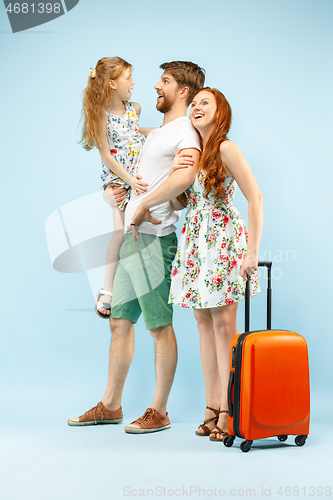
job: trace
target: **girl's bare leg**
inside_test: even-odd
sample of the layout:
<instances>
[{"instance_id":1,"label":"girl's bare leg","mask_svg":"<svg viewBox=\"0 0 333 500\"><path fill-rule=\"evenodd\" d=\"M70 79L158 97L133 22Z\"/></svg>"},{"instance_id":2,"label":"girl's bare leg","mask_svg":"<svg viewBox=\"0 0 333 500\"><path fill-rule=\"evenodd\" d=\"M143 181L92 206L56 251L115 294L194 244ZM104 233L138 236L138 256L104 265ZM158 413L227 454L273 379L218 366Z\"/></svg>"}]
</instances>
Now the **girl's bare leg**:
<instances>
[{"instance_id":1,"label":"girl's bare leg","mask_svg":"<svg viewBox=\"0 0 333 500\"><path fill-rule=\"evenodd\" d=\"M115 274L119 259L119 254L120 248L124 240L124 236L123 234L124 228L124 224L125 210L120 210L117 208L113 208L113 232L109 246L107 252L106 261L105 280L103 285L103 289L112 292L113 290L113 282ZM99 301L104 302L109 304L111 301L111 297L107 295L101 295ZM104 309L99 309L100 313L106 314L109 312Z\"/></svg>"}]
</instances>

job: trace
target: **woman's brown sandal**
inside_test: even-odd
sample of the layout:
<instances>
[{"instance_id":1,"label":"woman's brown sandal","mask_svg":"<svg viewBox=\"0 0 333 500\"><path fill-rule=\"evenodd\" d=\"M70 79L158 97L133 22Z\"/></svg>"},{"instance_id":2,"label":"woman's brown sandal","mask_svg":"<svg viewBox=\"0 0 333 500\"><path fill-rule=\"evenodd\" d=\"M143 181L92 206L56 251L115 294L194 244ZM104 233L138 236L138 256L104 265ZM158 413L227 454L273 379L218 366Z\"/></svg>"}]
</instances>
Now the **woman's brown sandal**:
<instances>
[{"instance_id":1,"label":"woman's brown sandal","mask_svg":"<svg viewBox=\"0 0 333 500\"><path fill-rule=\"evenodd\" d=\"M212 441L223 441L225 437L226 437L229 435L227 431L224 431L221 429L216 424L214 429L210 434L210 435L209 439ZM228 410L220 410L220 413L228 413ZM217 436L219 433L222 437L221 438L217 438ZM213 434L213 438L212 436Z\"/></svg>"},{"instance_id":2,"label":"woman's brown sandal","mask_svg":"<svg viewBox=\"0 0 333 500\"><path fill-rule=\"evenodd\" d=\"M218 421L219 415L221 411L207 406L206 409L208 409L214 412L215 413L215 417L213 417L204 421L204 423L199 426L197 431L194 433L199 436L209 436L212 432L212 431L206 424L210 422L214 422L216 428L216 425ZM198 432L200 428L201 430L202 428L203 432Z\"/></svg>"}]
</instances>

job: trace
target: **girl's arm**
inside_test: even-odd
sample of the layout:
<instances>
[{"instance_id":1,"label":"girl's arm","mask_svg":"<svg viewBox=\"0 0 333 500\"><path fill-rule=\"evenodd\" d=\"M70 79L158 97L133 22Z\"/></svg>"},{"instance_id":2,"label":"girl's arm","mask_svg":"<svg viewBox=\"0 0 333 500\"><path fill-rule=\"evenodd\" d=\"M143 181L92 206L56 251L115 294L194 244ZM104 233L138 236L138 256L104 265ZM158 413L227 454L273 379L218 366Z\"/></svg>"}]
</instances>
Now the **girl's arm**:
<instances>
[{"instance_id":1,"label":"girl's arm","mask_svg":"<svg viewBox=\"0 0 333 500\"><path fill-rule=\"evenodd\" d=\"M263 197L256 180L250 168L241 151L236 144L229 140L222 143L220 149L222 162L226 169L228 175L231 175L236 181L248 202L248 232L249 232L247 252L242 265L241 275L246 279L245 271L251 274L254 269L258 269L258 264L259 248L263 226Z\"/></svg>"},{"instance_id":2,"label":"girl's arm","mask_svg":"<svg viewBox=\"0 0 333 500\"><path fill-rule=\"evenodd\" d=\"M155 128L141 128L141 126L138 131L146 137L148 136L148 134ZM131 102L135 110L138 117L140 116L141 111L141 107L138 103L134 102Z\"/></svg>"},{"instance_id":3,"label":"girl's arm","mask_svg":"<svg viewBox=\"0 0 333 500\"><path fill-rule=\"evenodd\" d=\"M153 128L141 128L140 126L139 131L139 132L145 136L146 137L147 137L149 133L153 130L155 129Z\"/></svg>"},{"instance_id":4,"label":"girl's arm","mask_svg":"<svg viewBox=\"0 0 333 500\"><path fill-rule=\"evenodd\" d=\"M141 108L140 104L135 102L131 102L131 103L133 106L135 110L138 117L139 118L141 112Z\"/></svg>"},{"instance_id":5,"label":"girl's arm","mask_svg":"<svg viewBox=\"0 0 333 500\"><path fill-rule=\"evenodd\" d=\"M148 184L142 181L142 177L138 175L132 176L123 168L111 154L106 131L106 125L100 135L100 144L99 149L100 155L102 160L108 168L124 181L131 186L135 193L136 194L142 193L147 191Z\"/></svg>"}]
</instances>

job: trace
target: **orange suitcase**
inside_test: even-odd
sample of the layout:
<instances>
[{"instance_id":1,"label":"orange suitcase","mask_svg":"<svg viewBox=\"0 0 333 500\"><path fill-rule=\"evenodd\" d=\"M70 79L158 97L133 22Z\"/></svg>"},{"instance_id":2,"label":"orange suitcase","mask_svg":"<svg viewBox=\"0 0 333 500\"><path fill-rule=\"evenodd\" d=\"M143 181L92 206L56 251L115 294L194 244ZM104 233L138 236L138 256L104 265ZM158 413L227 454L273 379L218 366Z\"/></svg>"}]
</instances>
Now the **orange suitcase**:
<instances>
[{"instance_id":1,"label":"orange suitcase","mask_svg":"<svg viewBox=\"0 0 333 500\"><path fill-rule=\"evenodd\" d=\"M223 440L226 447L232 446L236 436L244 439L239 448L244 452L248 452L254 440L275 436L281 441L285 441L289 435L296 435L295 442L299 447L304 445L309 432L310 402L308 356L306 340L300 335L290 331L271 329L271 262L260 262L259 266L267 266L268 274L267 305L267 330L257 331L249 331L249 305L250 300L249 281L247 281L245 303L245 333L238 335L233 339L231 347L230 374L228 392L228 405L229 409L228 426L228 436Z\"/></svg>"}]
</instances>

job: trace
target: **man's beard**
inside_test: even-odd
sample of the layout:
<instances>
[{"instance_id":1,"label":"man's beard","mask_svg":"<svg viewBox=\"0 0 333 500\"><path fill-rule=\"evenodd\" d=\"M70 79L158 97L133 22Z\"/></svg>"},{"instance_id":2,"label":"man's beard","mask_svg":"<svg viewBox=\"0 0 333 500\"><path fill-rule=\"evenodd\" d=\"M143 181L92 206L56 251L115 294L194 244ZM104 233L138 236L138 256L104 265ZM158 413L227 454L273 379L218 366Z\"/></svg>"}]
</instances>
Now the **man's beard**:
<instances>
[{"instance_id":1,"label":"man's beard","mask_svg":"<svg viewBox=\"0 0 333 500\"><path fill-rule=\"evenodd\" d=\"M157 102L156 107L157 110L164 114L168 112L172 107L175 101L175 99L171 97L166 97L164 94L163 96L163 101L161 102Z\"/></svg>"}]
</instances>

